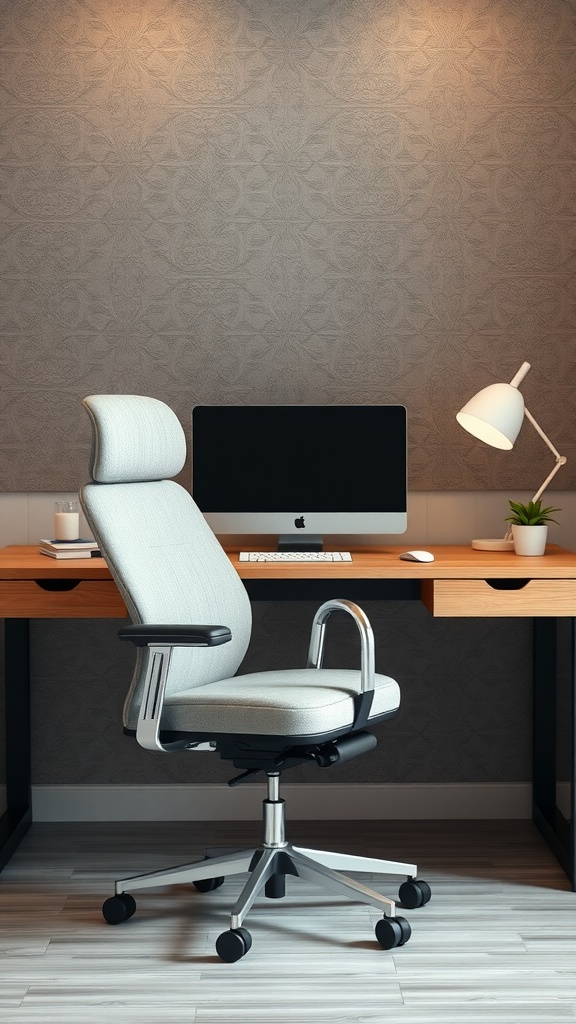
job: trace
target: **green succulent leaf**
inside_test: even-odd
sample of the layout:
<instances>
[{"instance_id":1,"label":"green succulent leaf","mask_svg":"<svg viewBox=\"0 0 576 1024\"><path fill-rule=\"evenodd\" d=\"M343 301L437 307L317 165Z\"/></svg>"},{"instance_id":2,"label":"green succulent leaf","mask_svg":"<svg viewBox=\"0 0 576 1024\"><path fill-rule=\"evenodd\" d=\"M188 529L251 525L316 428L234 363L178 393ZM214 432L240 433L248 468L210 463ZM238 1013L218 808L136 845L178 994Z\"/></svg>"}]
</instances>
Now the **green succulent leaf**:
<instances>
[{"instance_id":1,"label":"green succulent leaf","mask_svg":"<svg viewBox=\"0 0 576 1024\"><path fill-rule=\"evenodd\" d=\"M551 506L542 508L541 499L536 501L531 501L527 503L516 502L509 500L510 509L512 514L504 518L508 522L514 525L541 525L551 522L557 522L551 514L562 510Z\"/></svg>"}]
</instances>

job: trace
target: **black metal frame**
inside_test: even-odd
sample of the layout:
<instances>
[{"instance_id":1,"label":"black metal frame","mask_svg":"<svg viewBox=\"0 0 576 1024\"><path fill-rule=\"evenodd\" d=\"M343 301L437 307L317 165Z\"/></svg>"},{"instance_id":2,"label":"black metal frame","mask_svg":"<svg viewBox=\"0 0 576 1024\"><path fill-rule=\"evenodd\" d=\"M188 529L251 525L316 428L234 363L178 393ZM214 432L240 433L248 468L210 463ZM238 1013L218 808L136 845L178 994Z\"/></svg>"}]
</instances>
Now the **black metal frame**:
<instances>
[{"instance_id":1,"label":"black metal frame","mask_svg":"<svg viewBox=\"0 0 576 1024\"><path fill-rule=\"evenodd\" d=\"M4 867L28 830L32 820L31 795L30 695L29 646L29 619L5 619L4 638L4 691L6 810L0 818L0 869Z\"/></svg>"},{"instance_id":2,"label":"black metal frame","mask_svg":"<svg viewBox=\"0 0 576 1024\"><path fill-rule=\"evenodd\" d=\"M575 688L576 684L576 619L571 619L570 679L567 681L570 689L569 725L570 745L569 755L570 765L570 818L566 818L558 806L557 795L558 771L557 767L558 679L558 619L544 617L533 619L533 728L532 757L533 765L532 818L569 878L573 891L576 891L575 840L576 815L575 756L576 716Z\"/></svg>"}]
</instances>

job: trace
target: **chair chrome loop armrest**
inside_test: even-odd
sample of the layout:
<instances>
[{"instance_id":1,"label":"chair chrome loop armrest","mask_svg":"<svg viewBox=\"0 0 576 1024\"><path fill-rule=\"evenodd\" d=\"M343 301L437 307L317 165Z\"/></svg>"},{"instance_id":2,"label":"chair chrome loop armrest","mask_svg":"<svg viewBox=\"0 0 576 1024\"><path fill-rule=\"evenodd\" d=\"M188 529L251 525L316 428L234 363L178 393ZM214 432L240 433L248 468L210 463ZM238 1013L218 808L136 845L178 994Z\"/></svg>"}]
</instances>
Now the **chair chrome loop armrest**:
<instances>
[{"instance_id":1,"label":"chair chrome loop armrest","mask_svg":"<svg viewBox=\"0 0 576 1024\"><path fill-rule=\"evenodd\" d=\"M169 646L216 646L229 642L231 638L231 632L229 628L221 625L189 624L166 624L132 623L121 628L118 632L120 639L128 640L138 646L148 646L152 644L159 644Z\"/></svg>"},{"instance_id":2,"label":"chair chrome loop armrest","mask_svg":"<svg viewBox=\"0 0 576 1024\"><path fill-rule=\"evenodd\" d=\"M334 599L326 602L317 610L312 625L310 644L307 664L308 668L321 668L324 654L326 626L329 616L335 611L343 611L351 615L355 621L359 631L361 646L360 691L354 698L354 716L351 731L362 729L367 724L373 700L375 684L375 649L373 632L368 618L362 609L355 603L345 599Z\"/></svg>"},{"instance_id":3,"label":"chair chrome loop armrest","mask_svg":"<svg viewBox=\"0 0 576 1024\"><path fill-rule=\"evenodd\" d=\"M370 622L361 608L355 603L345 599L334 599L326 602L317 610L312 624L310 644L307 664L307 668L321 668L324 654L326 624L329 617L334 611L344 611L353 617L359 630L361 645L361 693L374 689L375 681L375 658L374 637Z\"/></svg>"}]
</instances>

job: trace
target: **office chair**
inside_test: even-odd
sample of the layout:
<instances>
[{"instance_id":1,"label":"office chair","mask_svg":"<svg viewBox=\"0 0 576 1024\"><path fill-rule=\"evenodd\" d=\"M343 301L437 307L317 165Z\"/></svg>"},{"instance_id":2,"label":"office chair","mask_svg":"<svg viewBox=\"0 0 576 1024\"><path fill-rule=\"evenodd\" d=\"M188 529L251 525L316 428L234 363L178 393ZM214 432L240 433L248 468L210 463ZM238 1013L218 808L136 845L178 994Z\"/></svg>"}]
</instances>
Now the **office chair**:
<instances>
[{"instance_id":1,"label":"office chair","mask_svg":"<svg viewBox=\"0 0 576 1024\"><path fill-rule=\"evenodd\" d=\"M256 849L219 853L198 862L116 881L115 894L105 901L102 912L108 924L118 924L132 917L137 906L130 890L191 882L201 893L217 889L229 874L250 873L231 915L230 927L217 938L216 951L225 962L236 962L249 951L252 939L243 923L257 896L283 897L287 873L318 882L328 889L374 907L384 914L375 927L376 939L385 950L404 945L412 932L407 920L397 915L395 902L341 871L406 875L398 893L404 908L423 906L431 898L428 883L417 878L417 865L292 846L285 838L284 807L279 784L283 771L311 760L323 767L339 764L376 746L376 738L365 728L395 716L401 699L397 682L375 672L373 634L367 617L358 606L347 600L328 600L313 618L307 668L235 674L247 650L251 628L251 607L244 585L189 493L172 479L185 463L186 441L178 418L163 402L144 396L96 395L84 400L94 430L89 483L81 489L81 505L127 606L132 623L121 628L118 636L136 646L136 666L124 707L124 731L148 750L159 752L213 750L240 770L230 786L264 772L267 782L261 845ZM360 670L322 669L326 624L333 612L351 615L360 637Z\"/></svg>"}]
</instances>

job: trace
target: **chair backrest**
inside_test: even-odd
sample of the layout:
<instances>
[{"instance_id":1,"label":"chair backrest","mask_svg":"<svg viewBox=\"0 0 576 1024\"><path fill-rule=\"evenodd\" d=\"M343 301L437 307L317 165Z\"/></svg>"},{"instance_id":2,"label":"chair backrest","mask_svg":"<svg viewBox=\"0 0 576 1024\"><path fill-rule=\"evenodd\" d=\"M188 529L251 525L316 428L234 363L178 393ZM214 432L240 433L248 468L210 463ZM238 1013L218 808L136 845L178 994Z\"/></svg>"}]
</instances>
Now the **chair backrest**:
<instances>
[{"instance_id":1,"label":"chair backrest","mask_svg":"<svg viewBox=\"0 0 576 1024\"><path fill-rule=\"evenodd\" d=\"M175 692L234 675L247 650L251 629L251 610L248 596L240 578L188 492L171 479L183 468L187 445L179 420L170 408L154 398L129 395L93 395L83 400L94 428L90 467L91 482L82 487L79 500L134 623L222 624L231 628L232 642L212 649L176 649L171 665L169 688ZM146 649L138 654L136 668L125 704L124 720L126 727L135 728L147 655Z\"/></svg>"}]
</instances>

